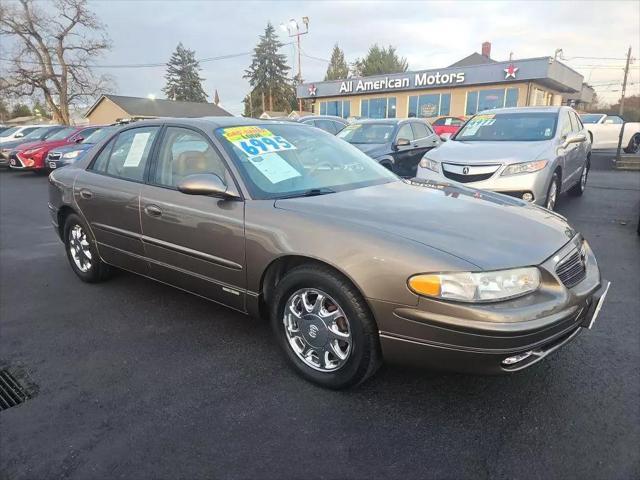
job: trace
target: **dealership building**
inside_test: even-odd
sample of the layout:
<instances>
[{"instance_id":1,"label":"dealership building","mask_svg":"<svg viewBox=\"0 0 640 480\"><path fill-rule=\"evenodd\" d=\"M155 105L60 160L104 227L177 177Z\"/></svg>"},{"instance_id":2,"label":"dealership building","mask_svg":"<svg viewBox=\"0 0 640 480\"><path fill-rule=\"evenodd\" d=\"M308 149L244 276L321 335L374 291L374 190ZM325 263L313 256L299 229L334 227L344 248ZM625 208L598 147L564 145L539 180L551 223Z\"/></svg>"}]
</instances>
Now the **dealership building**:
<instances>
[{"instance_id":1,"label":"dealership building","mask_svg":"<svg viewBox=\"0 0 640 480\"><path fill-rule=\"evenodd\" d=\"M490 58L491 44L485 41L482 46L482 54L475 53L446 68L425 70L367 77L359 77L342 80L304 83L297 87L297 98L313 101L313 113L339 116L345 118L353 117L372 118L400 118L413 117L432 118L446 115L459 116L472 115L482 110L505 107L558 105L569 104L579 107L589 99L582 97L589 92L589 87L583 84L583 76L550 56L498 62Z\"/></svg>"}]
</instances>

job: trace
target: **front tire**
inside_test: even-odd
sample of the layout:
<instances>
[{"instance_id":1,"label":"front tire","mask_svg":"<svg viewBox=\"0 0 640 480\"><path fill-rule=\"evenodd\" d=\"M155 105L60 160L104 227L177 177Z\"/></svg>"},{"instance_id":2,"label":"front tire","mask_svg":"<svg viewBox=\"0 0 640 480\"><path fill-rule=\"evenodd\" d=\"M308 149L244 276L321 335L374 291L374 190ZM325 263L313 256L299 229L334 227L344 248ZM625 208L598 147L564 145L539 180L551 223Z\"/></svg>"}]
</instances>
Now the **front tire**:
<instances>
[{"instance_id":1,"label":"front tire","mask_svg":"<svg viewBox=\"0 0 640 480\"><path fill-rule=\"evenodd\" d=\"M560 176L556 170L553 174L551 182L548 189L545 201L545 207L549 210L553 211L557 205L560 192Z\"/></svg>"},{"instance_id":2,"label":"front tire","mask_svg":"<svg viewBox=\"0 0 640 480\"><path fill-rule=\"evenodd\" d=\"M82 281L89 283L96 283L107 279L111 272L110 267L101 260L98 253L94 242L90 235L89 230L84 221L77 214L70 214L65 221L64 234L64 238L65 248L69 262L73 270Z\"/></svg>"},{"instance_id":3,"label":"front tire","mask_svg":"<svg viewBox=\"0 0 640 480\"><path fill-rule=\"evenodd\" d=\"M304 378L323 387L334 389L348 388L364 381L376 371L380 364L381 358L377 327L364 299L349 281L329 268L319 265L302 265L292 270L277 284L271 304L271 326L289 364Z\"/></svg>"},{"instance_id":4,"label":"front tire","mask_svg":"<svg viewBox=\"0 0 640 480\"><path fill-rule=\"evenodd\" d=\"M569 190L569 194L573 196L582 196L586 188L587 181L590 168L590 161L587 161L584 166L581 174L579 182L575 185Z\"/></svg>"}]
</instances>

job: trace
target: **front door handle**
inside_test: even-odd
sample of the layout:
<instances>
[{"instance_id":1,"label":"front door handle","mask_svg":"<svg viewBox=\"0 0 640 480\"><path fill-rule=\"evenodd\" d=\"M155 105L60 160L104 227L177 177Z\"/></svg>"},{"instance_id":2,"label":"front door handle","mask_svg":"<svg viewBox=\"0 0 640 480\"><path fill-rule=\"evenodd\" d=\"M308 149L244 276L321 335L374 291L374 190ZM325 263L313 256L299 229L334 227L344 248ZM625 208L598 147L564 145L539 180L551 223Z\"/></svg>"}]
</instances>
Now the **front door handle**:
<instances>
[{"instance_id":1,"label":"front door handle","mask_svg":"<svg viewBox=\"0 0 640 480\"><path fill-rule=\"evenodd\" d=\"M144 210L146 214L152 217L159 217L162 215L162 211L158 206L154 205L148 205L144 207Z\"/></svg>"},{"instance_id":2,"label":"front door handle","mask_svg":"<svg viewBox=\"0 0 640 480\"><path fill-rule=\"evenodd\" d=\"M90 190L86 189L81 189L79 192L81 198L86 199L90 199L93 197L93 193Z\"/></svg>"}]
</instances>

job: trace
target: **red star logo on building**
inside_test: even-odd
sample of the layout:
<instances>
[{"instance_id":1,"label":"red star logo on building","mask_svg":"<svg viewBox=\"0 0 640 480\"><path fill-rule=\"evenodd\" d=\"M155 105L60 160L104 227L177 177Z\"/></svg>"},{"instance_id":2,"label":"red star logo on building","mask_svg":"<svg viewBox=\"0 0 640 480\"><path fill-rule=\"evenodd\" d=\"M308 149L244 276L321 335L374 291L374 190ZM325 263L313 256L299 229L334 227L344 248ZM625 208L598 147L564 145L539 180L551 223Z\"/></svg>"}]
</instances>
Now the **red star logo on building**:
<instances>
[{"instance_id":1,"label":"red star logo on building","mask_svg":"<svg viewBox=\"0 0 640 480\"><path fill-rule=\"evenodd\" d=\"M308 87L308 91L310 96L314 96L316 95L317 87L313 84Z\"/></svg>"},{"instance_id":2,"label":"red star logo on building","mask_svg":"<svg viewBox=\"0 0 640 480\"><path fill-rule=\"evenodd\" d=\"M515 80L516 76L516 72L520 69L516 67L512 64L511 63L508 67L503 70L505 73L505 79L514 78Z\"/></svg>"}]
</instances>

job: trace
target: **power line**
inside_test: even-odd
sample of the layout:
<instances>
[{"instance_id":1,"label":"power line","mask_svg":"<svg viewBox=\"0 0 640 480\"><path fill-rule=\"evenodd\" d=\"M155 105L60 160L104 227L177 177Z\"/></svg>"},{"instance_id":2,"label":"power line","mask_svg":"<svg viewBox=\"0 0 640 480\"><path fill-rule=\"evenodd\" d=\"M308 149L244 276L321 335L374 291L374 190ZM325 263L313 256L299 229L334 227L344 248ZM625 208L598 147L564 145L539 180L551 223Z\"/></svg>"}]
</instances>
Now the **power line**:
<instances>
[{"instance_id":1,"label":"power line","mask_svg":"<svg viewBox=\"0 0 640 480\"><path fill-rule=\"evenodd\" d=\"M119 68L147 68L166 67L167 62L157 62L153 63L121 64L92 64L86 65L90 68L121 69ZM205 63L222 60L240 57L253 54L253 50L249 52L244 52L203 58L197 61L200 63ZM34 60L21 60L22 63L29 64L39 65L42 63ZM0 57L0 61L11 62L15 61L12 59ZM52 65L56 66L60 66L59 62L52 62ZM68 64L68 66L73 66L77 67L84 65L72 64ZM293 45L293 42L284 43L283 46L289 45Z\"/></svg>"}]
</instances>

